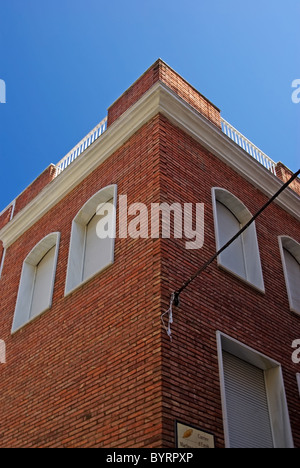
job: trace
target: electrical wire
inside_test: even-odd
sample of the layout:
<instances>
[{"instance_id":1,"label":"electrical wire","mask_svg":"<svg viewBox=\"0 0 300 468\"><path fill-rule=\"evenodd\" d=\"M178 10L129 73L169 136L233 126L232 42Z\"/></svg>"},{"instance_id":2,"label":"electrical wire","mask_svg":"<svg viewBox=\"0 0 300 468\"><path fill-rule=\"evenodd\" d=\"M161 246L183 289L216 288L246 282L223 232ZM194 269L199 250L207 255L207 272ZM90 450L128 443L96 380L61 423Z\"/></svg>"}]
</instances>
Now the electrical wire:
<instances>
[{"instance_id":1,"label":"electrical wire","mask_svg":"<svg viewBox=\"0 0 300 468\"><path fill-rule=\"evenodd\" d=\"M223 252L255 221L258 217L287 187L298 177L300 173L300 169L291 176L291 177L259 210L237 233L204 264L188 279L183 283L181 287L171 294L171 304L177 307L180 305L180 294L202 273L206 270L208 266L212 264L215 259ZM172 312L172 307L170 306L169 310L162 314L162 321L164 315L168 314L171 308ZM168 331L168 336L171 338L170 322L169 324ZM171 316L172 322L173 324L173 316Z\"/></svg>"}]
</instances>

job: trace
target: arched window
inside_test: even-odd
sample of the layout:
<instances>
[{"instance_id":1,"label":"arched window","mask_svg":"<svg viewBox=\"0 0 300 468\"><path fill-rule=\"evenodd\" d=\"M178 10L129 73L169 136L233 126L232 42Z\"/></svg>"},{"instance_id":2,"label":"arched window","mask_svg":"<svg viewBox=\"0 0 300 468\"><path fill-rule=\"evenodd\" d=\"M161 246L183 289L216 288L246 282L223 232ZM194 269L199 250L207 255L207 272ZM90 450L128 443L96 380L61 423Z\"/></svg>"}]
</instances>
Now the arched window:
<instances>
[{"instance_id":1,"label":"arched window","mask_svg":"<svg viewBox=\"0 0 300 468\"><path fill-rule=\"evenodd\" d=\"M255 223L252 223L246 231L240 236L222 253L218 256L218 265L231 272L240 278L246 281L264 293L264 285L259 251L257 239ZM251 213L239 199L226 190L219 188L213 188L213 200L216 242L217 250L223 247L252 217Z\"/></svg>"},{"instance_id":2,"label":"arched window","mask_svg":"<svg viewBox=\"0 0 300 468\"><path fill-rule=\"evenodd\" d=\"M39 242L29 254L24 261L22 271L17 300L12 328L12 332L16 331L45 311L51 307L58 253L59 245L60 233L51 233Z\"/></svg>"},{"instance_id":3,"label":"arched window","mask_svg":"<svg viewBox=\"0 0 300 468\"><path fill-rule=\"evenodd\" d=\"M290 306L290 310L300 315L300 244L291 238L287 236L279 236L279 243L285 279L289 302Z\"/></svg>"},{"instance_id":4,"label":"arched window","mask_svg":"<svg viewBox=\"0 0 300 468\"><path fill-rule=\"evenodd\" d=\"M111 185L97 192L81 209L73 220L70 244L67 275L65 291L66 295L110 265L114 262L114 250L115 238L117 186Z\"/></svg>"}]
</instances>

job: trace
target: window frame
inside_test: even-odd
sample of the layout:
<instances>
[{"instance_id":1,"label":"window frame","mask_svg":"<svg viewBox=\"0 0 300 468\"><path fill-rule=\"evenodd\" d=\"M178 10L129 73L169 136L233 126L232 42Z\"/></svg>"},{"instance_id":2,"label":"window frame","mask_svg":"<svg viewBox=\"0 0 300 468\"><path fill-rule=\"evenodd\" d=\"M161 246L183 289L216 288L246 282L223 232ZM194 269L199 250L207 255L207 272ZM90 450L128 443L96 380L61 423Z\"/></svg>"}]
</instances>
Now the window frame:
<instances>
[{"instance_id":1,"label":"window frame","mask_svg":"<svg viewBox=\"0 0 300 468\"><path fill-rule=\"evenodd\" d=\"M2 254L2 256L0 262L0 279L2 278L2 274L3 272L5 259L6 253L6 248L4 248Z\"/></svg>"},{"instance_id":2,"label":"window frame","mask_svg":"<svg viewBox=\"0 0 300 468\"><path fill-rule=\"evenodd\" d=\"M218 267L228 272L245 283L249 285L261 293L265 295L265 288L257 234L256 224L255 220L242 235L243 255L245 264L246 276L242 276L225 264L222 258L222 254L218 255L217 260ZM217 201L224 205L233 215L238 221L242 227L252 218L252 214L240 199L227 190L219 187L213 187L212 190L213 212L216 247L217 251L221 249L221 237L219 229L217 205ZM247 258L247 251L252 253ZM253 270L253 265L257 275L254 275ZM245 241L247 235L247 246ZM252 265L252 269L248 267Z\"/></svg>"},{"instance_id":3,"label":"window frame","mask_svg":"<svg viewBox=\"0 0 300 468\"><path fill-rule=\"evenodd\" d=\"M11 330L11 334L16 332L51 308L52 304L58 256L60 239L60 232L56 232L47 235L32 249L23 262L22 270L13 321ZM31 316L32 301L35 284L37 268L40 262L50 250L55 247L55 251L52 270L51 281L49 289L49 300L45 308L42 309L39 313L32 317Z\"/></svg>"},{"instance_id":4,"label":"window frame","mask_svg":"<svg viewBox=\"0 0 300 468\"><path fill-rule=\"evenodd\" d=\"M278 239L280 252L283 269L284 276L286 287L289 303L290 312L291 311L299 316L300 314L300 309L296 308L294 303L289 282L289 277L287 269L285 257L284 250L286 250L294 257L296 261L300 264L300 244L295 240L289 236L285 235L282 235L277 237Z\"/></svg>"},{"instance_id":5,"label":"window frame","mask_svg":"<svg viewBox=\"0 0 300 468\"><path fill-rule=\"evenodd\" d=\"M217 331L217 345L222 408L225 443L226 448L230 448L230 439L228 419L226 393L223 360L223 351L226 351L235 356L264 371L265 375L265 381L273 440L274 448L294 448L293 436L292 433L285 389L281 363L234 339L220 331Z\"/></svg>"},{"instance_id":6,"label":"window frame","mask_svg":"<svg viewBox=\"0 0 300 468\"><path fill-rule=\"evenodd\" d=\"M67 296L86 283L113 264L114 262L114 257L116 230L116 218L117 196L117 184L112 184L101 189L90 198L81 208L73 220L72 223L69 252L65 289L65 297ZM112 229L113 235L111 245L110 257L108 263L96 272L84 279L83 278L85 253L86 249L86 245L87 225L97 212L97 208L102 204L113 199L114 210L113 213Z\"/></svg>"}]
</instances>

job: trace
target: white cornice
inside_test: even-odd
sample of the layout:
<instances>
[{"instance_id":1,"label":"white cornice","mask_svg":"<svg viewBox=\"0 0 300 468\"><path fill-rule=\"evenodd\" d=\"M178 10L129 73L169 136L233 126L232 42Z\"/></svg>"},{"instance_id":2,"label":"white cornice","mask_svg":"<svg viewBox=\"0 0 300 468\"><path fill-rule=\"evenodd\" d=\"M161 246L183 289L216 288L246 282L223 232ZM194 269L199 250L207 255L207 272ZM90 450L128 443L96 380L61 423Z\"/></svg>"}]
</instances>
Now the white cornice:
<instances>
[{"instance_id":1,"label":"white cornice","mask_svg":"<svg viewBox=\"0 0 300 468\"><path fill-rule=\"evenodd\" d=\"M56 178L50 183L0 231L0 237L5 248L9 247L15 241L27 230L32 226L121 146L140 128L156 114L161 113L177 126L189 134L210 151L268 196L272 196L282 185L281 181L237 145L220 130L161 82L157 82L144 95L109 127L102 136L98 139L76 160ZM278 199L276 203L300 221L300 199L293 190L287 189Z\"/></svg>"},{"instance_id":2,"label":"white cornice","mask_svg":"<svg viewBox=\"0 0 300 468\"><path fill-rule=\"evenodd\" d=\"M173 100L166 93L162 93L160 101L160 112L166 116L171 122L182 129L189 134L203 146L250 182L262 192L269 197L273 196L284 183L274 175L246 152L212 123L201 115L184 101L167 88L168 92L173 94ZM300 198L292 189L286 189L275 202L297 219L300 221Z\"/></svg>"}]
</instances>

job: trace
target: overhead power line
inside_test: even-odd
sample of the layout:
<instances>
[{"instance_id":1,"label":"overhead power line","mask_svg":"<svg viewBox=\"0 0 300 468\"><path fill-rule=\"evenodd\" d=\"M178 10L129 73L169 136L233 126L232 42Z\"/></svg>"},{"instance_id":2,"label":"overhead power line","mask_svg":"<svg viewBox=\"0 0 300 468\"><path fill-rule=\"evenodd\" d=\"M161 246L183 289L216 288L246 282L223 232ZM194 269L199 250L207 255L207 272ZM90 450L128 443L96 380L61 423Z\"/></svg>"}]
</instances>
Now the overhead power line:
<instances>
[{"instance_id":1,"label":"overhead power line","mask_svg":"<svg viewBox=\"0 0 300 468\"><path fill-rule=\"evenodd\" d=\"M291 177L259 210L236 234L205 263L189 278L185 281L179 289L172 293L170 301L170 306L169 310L162 314L161 319L169 337L171 338L171 331L170 326L173 322L173 316L172 309L173 305L175 306L179 306L180 302L179 298L181 293L202 273L206 270L208 266L212 264L216 258L230 246L261 214L294 180L298 177L300 173L300 169L291 176ZM165 325L164 320L164 316L168 314L169 318L168 329Z\"/></svg>"}]
</instances>

